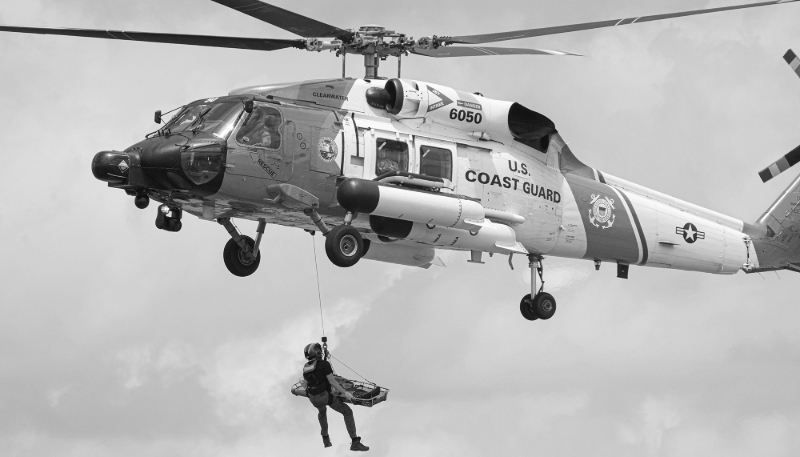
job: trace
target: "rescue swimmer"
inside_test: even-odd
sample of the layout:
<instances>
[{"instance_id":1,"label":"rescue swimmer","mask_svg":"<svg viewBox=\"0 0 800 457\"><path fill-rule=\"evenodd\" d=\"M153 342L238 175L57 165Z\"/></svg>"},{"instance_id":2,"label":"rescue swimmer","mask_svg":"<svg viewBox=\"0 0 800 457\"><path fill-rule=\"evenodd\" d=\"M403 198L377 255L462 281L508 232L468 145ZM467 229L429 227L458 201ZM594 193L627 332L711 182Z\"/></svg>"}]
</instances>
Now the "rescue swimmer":
<instances>
[{"instance_id":1,"label":"rescue swimmer","mask_svg":"<svg viewBox=\"0 0 800 457\"><path fill-rule=\"evenodd\" d=\"M327 406L343 416L347 431L351 439L350 451L368 451L369 447L365 446L357 434L353 412L349 406L342 401L340 397L334 394L334 390L352 403L355 399L353 394L344 389L334 377L331 364L325 359L322 346L318 343L310 343L304 347L304 355L307 361L303 368L303 377L306 382L306 394L312 404L318 411L318 419L320 424L323 443L325 448L333 446L328 433Z\"/></svg>"}]
</instances>

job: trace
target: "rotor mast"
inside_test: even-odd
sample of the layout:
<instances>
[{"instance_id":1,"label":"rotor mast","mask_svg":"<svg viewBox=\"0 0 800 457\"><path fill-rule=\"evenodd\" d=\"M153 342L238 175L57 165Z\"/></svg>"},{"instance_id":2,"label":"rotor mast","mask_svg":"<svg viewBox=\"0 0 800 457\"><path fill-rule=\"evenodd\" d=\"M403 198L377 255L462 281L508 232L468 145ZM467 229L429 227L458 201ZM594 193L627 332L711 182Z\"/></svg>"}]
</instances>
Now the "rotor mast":
<instances>
[{"instance_id":1,"label":"rotor mast","mask_svg":"<svg viewBox=\"0 0 800 457\"><path fill-rule=\"evenodd\" d=\"M353 36L346 41L338 39L329 40L316 38L310 38L306 40L306 50L311 51L318 51L326 50L335 51L337 56L344 56L348 54L363 54L364 74L364 79L378 79L380 62L391 56L399 59L410 52L415 48L429 49L437 46L433 43L439 44L436 38L423 38L417 41L410 37L379 25L365 25L356 30L350 30ZM400 64L398 60L398 77L400 77ZM343 63L343 78L344 74L344 61Z\"/></svg>"}]
</instances>

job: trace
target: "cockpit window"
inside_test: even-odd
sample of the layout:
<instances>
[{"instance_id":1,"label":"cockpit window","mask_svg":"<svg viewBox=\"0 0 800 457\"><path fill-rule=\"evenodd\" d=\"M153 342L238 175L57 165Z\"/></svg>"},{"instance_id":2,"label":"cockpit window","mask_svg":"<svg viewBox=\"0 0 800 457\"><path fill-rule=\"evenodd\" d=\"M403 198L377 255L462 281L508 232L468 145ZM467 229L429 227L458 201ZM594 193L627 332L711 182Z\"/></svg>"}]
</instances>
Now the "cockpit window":
<instances>
[{"instance_id":1,"label":"cockpit window","mask_svg":"<svg viewBox=\"0 0 800 457\"><path fill-rule=\"evenodd\" d=\"M270 106L257 105L236 134L236 140L240 145L270 149L279 149L281 144L281 130L282 120L280 111Z\"/></svg>"},{"instance_id":2,"label":"cockpit window","mask_svg":"<svg viewBox=\"0 0 800 457\"><path fill-rule=\"evenodd\" d=\"M376 138L376 145L377 152L376 157L376 176L380 176L386 173L397 171L408 171L409 154L408 149L408 143L380 138Z\"/></svg>"},{"instance_id":3,"label":"cockpit window","mask_svg":"<svg viewBox=\"0 0 800 457\"><path fill-rule=\"evenodd\" d=\"M239 101L228 101L212 104L213 103L192 105L187 107L167 124L164 129L174 133L186 132L199 133L201 132L213 135L224 140L230 134L240 113L243 111L243 104Z\"/></svg>"}]
</instances>

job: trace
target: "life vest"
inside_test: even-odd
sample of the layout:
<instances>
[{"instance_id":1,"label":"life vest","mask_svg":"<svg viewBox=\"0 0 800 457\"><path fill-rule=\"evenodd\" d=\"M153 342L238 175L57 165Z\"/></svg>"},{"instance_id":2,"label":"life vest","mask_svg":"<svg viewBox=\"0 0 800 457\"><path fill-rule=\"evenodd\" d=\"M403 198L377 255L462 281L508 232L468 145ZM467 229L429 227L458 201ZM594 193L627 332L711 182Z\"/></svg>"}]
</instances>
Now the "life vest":
<instances>
[{"instance_id":1,"label":"life vest","mask_svg":"<svg viewBox=\"0 0 800 457\"><path fill-rule=\"evenodd\" d=\"M318 360L315 359L306 363L303 368L303 376L307 383L307 387L306 391L308 396L318 395L328 390L328 384L326 376L321 374L321 372L316 372L317 364Z\"/></svg>"}]
</instances>

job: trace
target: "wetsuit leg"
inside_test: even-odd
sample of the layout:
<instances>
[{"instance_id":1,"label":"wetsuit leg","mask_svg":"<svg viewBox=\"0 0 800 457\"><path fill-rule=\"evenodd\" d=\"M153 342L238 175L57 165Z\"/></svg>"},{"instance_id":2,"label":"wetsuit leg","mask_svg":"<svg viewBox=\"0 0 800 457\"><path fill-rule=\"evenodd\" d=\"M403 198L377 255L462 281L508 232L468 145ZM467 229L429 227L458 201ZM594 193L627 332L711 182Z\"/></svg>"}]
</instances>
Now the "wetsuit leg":
<instances>
[{"instance_id":1,"label":"wetsuit leg","mask_svg":"<svg viewBox=\"0 0 800 457\"><path fill-rule=\"evenodd\" d=\"M333 400L330 406L334 410L338 412L344 416L345 425L349 435L353 439L357 437L356 428L354 417L353 413L350 407L346 404L337 396L333 396Z\"/></svg>"},{"instance_id":2,"label":"wetsuit leg","mask_svg":"<svg viewBox=\"0 0 800 457\"><path fill-rule=\"evenodd\" d=\"M328 436L327 408L327 404L329 403L329 395L326 391L325 393L315 396L309 397L311 402L318 410L318 419L320 424L322 436Z\"/></svg>"}]
</instances>

